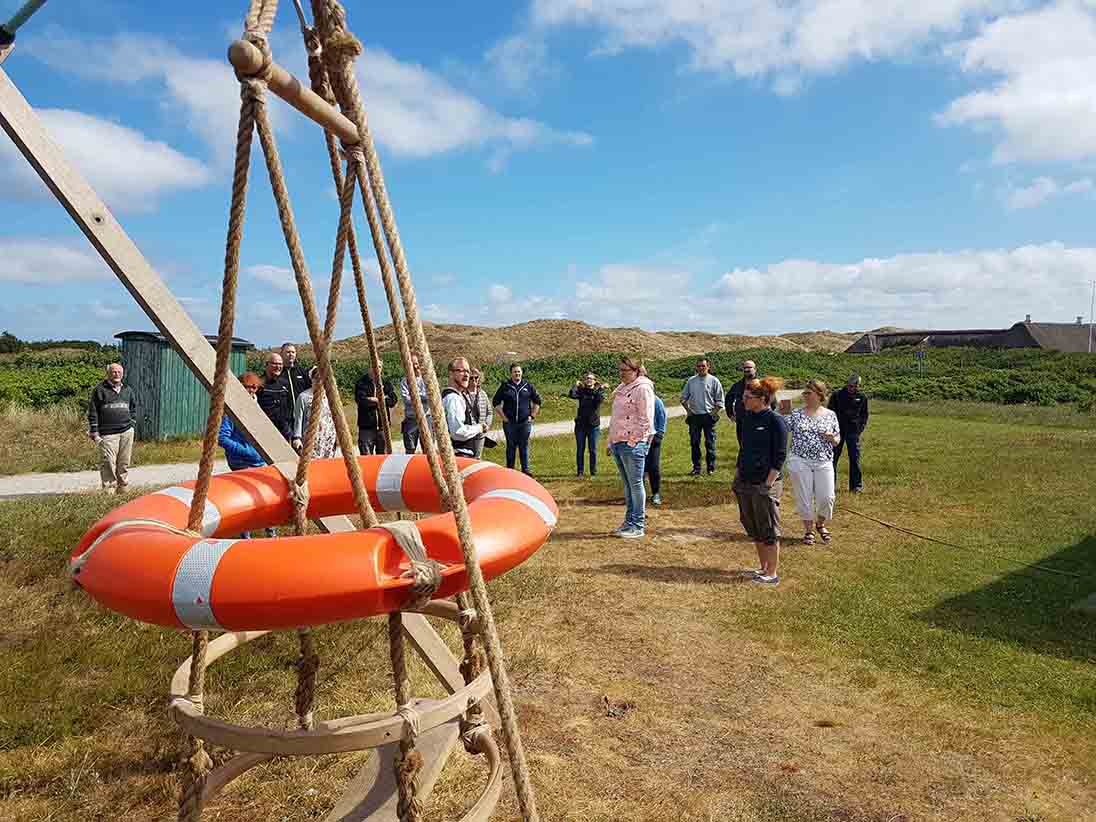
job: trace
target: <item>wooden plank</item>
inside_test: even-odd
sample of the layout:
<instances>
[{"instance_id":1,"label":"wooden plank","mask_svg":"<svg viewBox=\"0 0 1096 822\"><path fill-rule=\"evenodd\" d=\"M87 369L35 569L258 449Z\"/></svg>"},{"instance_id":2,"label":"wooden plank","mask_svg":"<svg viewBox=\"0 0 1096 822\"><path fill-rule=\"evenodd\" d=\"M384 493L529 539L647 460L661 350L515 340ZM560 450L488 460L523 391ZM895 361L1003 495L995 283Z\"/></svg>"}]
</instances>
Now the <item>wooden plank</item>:
<instances>
[{"instance_id":1,"label":"wooden plank","mask_svg":"<svg viewBox=\"0 0 1096 822\"><path fill-rule=\"evenodd\" d=\"M201 384L210 389L215 369L215 353L208 341L82 175L70 164L7 73L0 69L0 125L157 328L169 339ZM267 461L274 463L297 460L293 450L235 377L227 385L225 405ZM422 615L405 614L404 626L418 650L432 669L443 672L442 681L449 687L459 675L459 664ZM348 516L326 517L318 524L328 532L347 532L355 529ZM428 641L432 633L438 642Z\"/></svg>"},{"instance_id":2,"label":"wooden plank","mask_svg":"<svg viewBox=\"0 0 1096 822\"><path fill-rule=\"evenodd\" d=\"M343 795L322 822L398 822L398 792L393 765L399 742L393 742L375 749L364 766L352 780ZM416 738L416 747L425 759L418 776L419 796L428 796L441 772L460 734L459 719L456 718Z\"/></svg>"},{"instance_id":3,"label":"wooden plank","mask_svg":"<svg viewBox=\"0 0 1096 822\"><path fill-rule=\"evenodd\" d=\"M0 45L0 64L2 64L11 54L14 50L15 46L14 42L6 45Z\"/></svg>"}]
</instances>

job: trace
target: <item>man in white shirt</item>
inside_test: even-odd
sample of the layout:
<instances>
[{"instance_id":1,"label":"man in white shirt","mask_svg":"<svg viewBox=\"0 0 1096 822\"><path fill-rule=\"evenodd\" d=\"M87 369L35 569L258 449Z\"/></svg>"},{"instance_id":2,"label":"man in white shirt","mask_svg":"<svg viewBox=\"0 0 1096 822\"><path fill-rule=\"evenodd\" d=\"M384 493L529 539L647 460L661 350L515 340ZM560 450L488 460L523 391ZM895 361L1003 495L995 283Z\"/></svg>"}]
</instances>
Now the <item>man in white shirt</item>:
<instances>
[{"instance_id":1,"label":"man in white shirt","mask_svg":"<svg viewBox=\"0 0 1096 822\"><path fill-rule=\"evenodd\" d=\"M466 396L469 389L471 369L468 360L459 356L448 365L448 386L442 393L442 399L448 431L457 456L475 457L475 441L489 429L486 422L474 422L473 413Z\"/></svg>"},{"instance_id":2,"label":"man in white shirt","mask_svg":"<svg viewBox=\"0 0 1096 822\"><path fill-rule=\"evenodd\" d=\"M703 432L707 473L711 474L715 471L716 457L716 426L725 403L724 390L719 379L710 373L710 363L704 356L696 361L696 374L687 381L681 393L681 403L687 413L686 421L689 427L693 475L699 475L701 454L700 441Z\"/></svg>"}]
</instances>

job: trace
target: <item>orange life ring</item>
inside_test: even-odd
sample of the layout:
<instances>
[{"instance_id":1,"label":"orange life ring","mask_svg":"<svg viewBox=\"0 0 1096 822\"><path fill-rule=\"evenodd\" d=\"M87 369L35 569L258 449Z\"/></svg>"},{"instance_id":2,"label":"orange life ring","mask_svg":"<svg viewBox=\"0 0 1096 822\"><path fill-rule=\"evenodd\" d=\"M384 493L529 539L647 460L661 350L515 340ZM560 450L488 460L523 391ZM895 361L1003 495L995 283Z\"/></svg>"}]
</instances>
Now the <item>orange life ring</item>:
<instances>
[{"instance_id":1,"label":"orange life ring","mask_svg":"<svg viewBox=\"0 0 1096 822\"><path fill-rule=\"evenodd\" d=\"M266 467L221 474L211 479L201 538L185 532L194 482L171 487L135 499L106 515L85 534L69 560L72 578L102 606L144 622L177 628L223 630L272 630L334 622L393 612L409 600L412 580L401 577L411 564L391 533L385 529L264 539L234 539L228 535L286 523L293 517L290 484L276 467ZM521 473L486 462L458 458L474 538L484 578L491 579L518 565L543 545L558 520L558 506L542 485ZM359 456L359 462L372 505L379 511L405 510L438 514L415 522L430 557L442 563L442 584L434 596L442 599L469 588L453 515L442 510L425 455ZM354 512L352 492L342 459L324 459L310 463L308 517L317 518Z\"/></svg>"}]
</instances>

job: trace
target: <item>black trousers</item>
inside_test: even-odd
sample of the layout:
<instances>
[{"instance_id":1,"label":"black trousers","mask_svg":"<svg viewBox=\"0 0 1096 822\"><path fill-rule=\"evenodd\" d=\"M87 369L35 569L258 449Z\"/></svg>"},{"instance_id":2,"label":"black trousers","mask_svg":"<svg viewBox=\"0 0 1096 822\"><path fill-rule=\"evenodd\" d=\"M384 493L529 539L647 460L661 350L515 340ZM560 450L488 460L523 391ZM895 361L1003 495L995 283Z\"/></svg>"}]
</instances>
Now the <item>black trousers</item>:
<instances>
[{"instance_id":1,"label":"black trousers","mask_svg":"<svg viewBox=\"0 0 1096 822\"><path fill-rule=\"evenodd\" d=\"M701 434L703 433L706 466L708 471L714 471L716 463L716 426L718 419L717 415L705 414L696 415L688 414L686 421L689 428L692 464L694 471L699 471L701 462Z\"/></svg>"},{"instance_id":2,"label":"black trousers","mask_svg":"<svg viewBox=\"0 0 1096 822\"><path fill-rule=\"evenodd\" d=\"M660 458L663 435L659 434L655 434L649 447L646 458L644 468L644 472L649 480L652 495L660 494L661 478Z\"/></svg>"},{"instance_id":3,"label":"black trousers","mask_svg":"<svg viewBox=\"0 0 1096 822\"><path fill-rule=\"evenodd\" d=\"M841 442L834 448L834 462L835 480L838 465L843 449L847 444L849 456L849 491L861 488L863 484L861 466L860 432L856 430L847 430L841 427L840 432Z\"/></svg>"}]
</instances>

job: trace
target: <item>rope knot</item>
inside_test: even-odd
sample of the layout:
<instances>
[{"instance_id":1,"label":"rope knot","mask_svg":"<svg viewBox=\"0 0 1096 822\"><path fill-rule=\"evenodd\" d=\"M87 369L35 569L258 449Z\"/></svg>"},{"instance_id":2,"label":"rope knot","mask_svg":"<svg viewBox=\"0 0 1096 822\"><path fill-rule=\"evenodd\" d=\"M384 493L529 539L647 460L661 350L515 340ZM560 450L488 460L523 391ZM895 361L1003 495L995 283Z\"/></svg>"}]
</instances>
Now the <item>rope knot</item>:
<instances>
[{"instance_id":1,"label":"rope knot","mask_svg":"<svg viewBox=\"0 0 1096 822\"><path fill-rule=\"evenodd\" d=\"M323 51L323 47L319 36L315 29L304 29L303 33L307 54L311 57L320 57Z\"/></svg>"},{"instance_id":2,"label":"rope knot","mask_svg":"<svg viewBox=\"0 0 1096 822\"><path fill-rule=\"evenodd\" d=\"M396 714L403 720L403 735L404 739L413 740L420 734L421 722L421 714L409 703L405 703L397 708Z\"/></svg>"},{"instance_id":3,"label":"rope knot","mask_svg":"<svg viewBox=\"0 0 1096 822\"><path fill-rule=\"evenodd\" d=\"M462 633L468 633L473 634L480 633L480 627L478 619L478 614L475 608L468 608L459 610L458 617L459 625Z\"/></svg>"},{"instance_id":4,"label":"rope knot","mask_svg":"<svg viewBox=\"0 0 1096 822\"><path fill-rule=\"evenodd\" d=\"M485 754L492 742L492 729L481 712L469 712L460 720L460 737L465 750L470 754Z\"/></svg>"},{"instance_id":5,"label":"rope knot","mask_svg":"<svg viewBox=\"0 0 1096 822\"><path fill-rule=\"evenodd\" d=\"M365 154L362 145L358 143L351 144L341 143L341 153L346 161L353 164L361 165L365 165Z\"/></svg>"},{"instance_id":6,"label":"rope knot","mask_svg":"<svg viewBox=\"0 0 1096 822\"><path fill-rule=\"evenodd\" d=\"M362 54L363 50L361 42L352 34L344 29L335 29L324 38L322 46L328 60L336 65L346 66Z\"/></svg>"},{"instance_id":7,"label":"rope knot","mask_svg":"<svg viewBox=\"0 0 1096 822\"><path fill-rule=\"evenodd\" d=\"M427 604L441 585L443 564L433 559L428 559L424 561L411 560L411 568L401 574L401 578L407 578L412 579L411 591L412 595L402 609L412 611L419 610Z\"/></svg>"},{"instance_id":8,"label":"rope knot","mask_svg":"<svg viewBox=\"0 0 1096 822\"><path fill-rule=\"evenodd\" d=\"M260 81L264 86L270 77L273 63L271 51L265 33L259 29L246 29L241 39L252 44L259 50L262 56L262 62L258 70L250 75L242 75L238 70L235 75L241 83L247 85L249 81Z\"/></svg>"},{"instance_id":9,"label":"rope knot","mask_svg":"<svg viewBox=\"0 0 1096 822\"><path fill-rule=\"evenodd\" d=\"M310 500L310 492L307 480L299 483L295 482L290 484L290 493L295 507L302 510L307 510Z\"/></svg>"}]
</instances>

